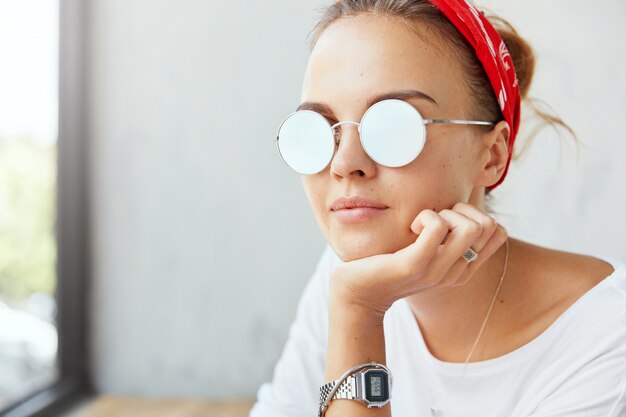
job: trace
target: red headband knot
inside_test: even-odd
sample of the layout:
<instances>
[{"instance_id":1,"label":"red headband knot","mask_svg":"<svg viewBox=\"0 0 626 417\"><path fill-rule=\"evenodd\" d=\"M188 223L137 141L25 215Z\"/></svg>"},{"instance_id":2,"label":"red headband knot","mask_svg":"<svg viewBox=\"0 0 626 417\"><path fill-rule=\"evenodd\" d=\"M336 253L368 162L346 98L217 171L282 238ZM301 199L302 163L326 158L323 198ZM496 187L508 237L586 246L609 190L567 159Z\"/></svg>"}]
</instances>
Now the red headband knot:
<instances>
[{"instance_id":1,"label":"red headband knot","mask_svg":"<svg viewBox=\"0 0 626 417\"><path fill-rule=\"evenodd\" d=\"M474 49L488 77L499 104L501 111L511 130L508 146L508 157L504 172L498 182L486 189L490 191L503 181L507 174L520 121L520 100L519 86L512 59L504 42L496 30L483 14L466 0L428 0L439 9L464 37Z\"/></svg>"}]
</instances>

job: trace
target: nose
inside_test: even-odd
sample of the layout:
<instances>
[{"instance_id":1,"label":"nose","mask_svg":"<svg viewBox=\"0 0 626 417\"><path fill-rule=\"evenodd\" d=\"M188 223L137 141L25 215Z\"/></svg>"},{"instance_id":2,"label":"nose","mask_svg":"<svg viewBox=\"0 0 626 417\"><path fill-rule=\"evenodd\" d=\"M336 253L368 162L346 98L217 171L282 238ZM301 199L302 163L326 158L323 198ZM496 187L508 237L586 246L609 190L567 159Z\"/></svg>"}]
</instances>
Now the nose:
<instances>
[{"instance_id":1,"label":"nose","mask_svg":"<svg viewBox=\"0 0 626 417\"><path fill-rule=\"evenodd\" d=\"M364 176L370 176L374 175L376 168L376 164L365 151L360 140L359 127L359 122L343 122L333 125L336 141L336 146L334 155L330 165L330 174L338 179L342 177L347 177L351 175Z\"/></svg>"}]
</instances>

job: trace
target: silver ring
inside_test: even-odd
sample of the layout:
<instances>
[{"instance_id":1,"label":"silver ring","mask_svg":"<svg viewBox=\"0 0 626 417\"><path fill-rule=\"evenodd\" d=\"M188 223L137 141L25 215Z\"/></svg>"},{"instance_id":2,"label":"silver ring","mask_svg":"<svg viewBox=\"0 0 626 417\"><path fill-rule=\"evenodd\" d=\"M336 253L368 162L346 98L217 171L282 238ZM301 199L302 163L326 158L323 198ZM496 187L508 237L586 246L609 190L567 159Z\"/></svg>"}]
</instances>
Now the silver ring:
<instances>
[{"instance_id":1,"label":"silver ring","mask_svg":"<svg viewBox=\"0 0 626 417\"><path fill-rule=\"evenodd\" d=\"M463 258L469 263L475 261L478 257L478 255L471 247L467 249L463 255Z\"/></svg>"}]
</instances>

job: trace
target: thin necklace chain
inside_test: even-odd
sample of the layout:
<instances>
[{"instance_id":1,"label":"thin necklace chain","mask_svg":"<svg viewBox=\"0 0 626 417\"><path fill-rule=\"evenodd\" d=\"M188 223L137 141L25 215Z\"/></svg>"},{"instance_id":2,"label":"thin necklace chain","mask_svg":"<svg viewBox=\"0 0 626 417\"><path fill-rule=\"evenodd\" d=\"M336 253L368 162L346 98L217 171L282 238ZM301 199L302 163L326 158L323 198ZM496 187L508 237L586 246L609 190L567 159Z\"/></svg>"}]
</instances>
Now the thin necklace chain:
<instances>
[{"instance_id":1,"label":"thin necklace chain","mask_svg":"<svg viewBox=\"0 0 626 417\"><path fill-rule=\"evenodd\" d=\"M499 283L486 316L483 322L480 330L478 335L459 375L455 381L455 384L452 388L451 392L453 392L457 382L458 382L459 378L463 373L477 345L479 340L482 335L488 319L490 315L504 278L507 270L509 253L509 243L507 237L506 244L506 253L505 262L502 274L500 278ZM450 396L449 392L441 408L437 408L431 405L431 413L433 416L437 416L445 405Z\"/></svg>"}]
</instances>

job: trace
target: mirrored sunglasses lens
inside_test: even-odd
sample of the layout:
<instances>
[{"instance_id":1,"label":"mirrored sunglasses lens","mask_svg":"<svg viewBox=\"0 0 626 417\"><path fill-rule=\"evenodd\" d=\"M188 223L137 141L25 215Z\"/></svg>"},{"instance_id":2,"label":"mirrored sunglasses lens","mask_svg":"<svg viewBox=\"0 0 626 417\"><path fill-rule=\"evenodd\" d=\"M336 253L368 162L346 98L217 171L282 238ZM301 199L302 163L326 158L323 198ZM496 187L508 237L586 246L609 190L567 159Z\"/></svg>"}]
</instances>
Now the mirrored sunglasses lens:
<instances>
[{"instance_id":1,"label":"mirrored sunglasses lens","mask_svg":"<svg viewBox=\"0 0 626 417\"><path fill-rule=\"evenodd\" d=\"M279 130L278 148L282 158L292 169L301 174L314 174L323 170L331 160L335 146L332 131L329 124L323 116L316 112L304 110L293 114L284 121Z\"/></svg>"},{"instance_id":2,"label":"mirrored sunglasses lens","mask_svg":"<svg viewBox=\"0 0 626 417\"><path fill-rule=\"evenodd\" d=\"M364 114L361 126L361 139L365 150L371 158L381 165L392 167L399 167L409 163L417 157L423 148L425 140L425 128L422 117L412 105L404 101L395 99L388 99L375 104Z\"/></svg>"}]
</instances>

